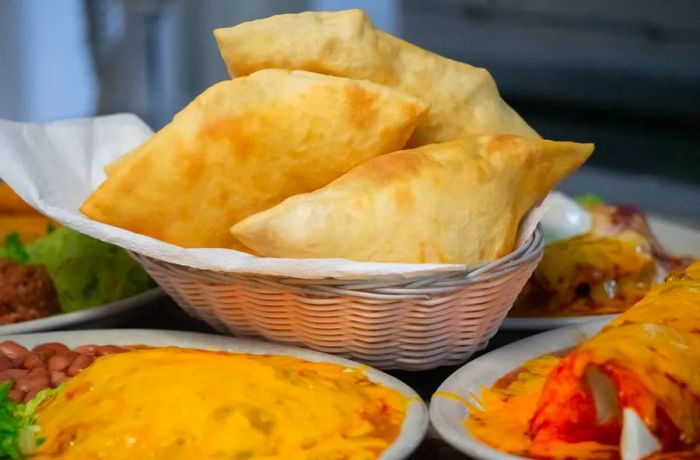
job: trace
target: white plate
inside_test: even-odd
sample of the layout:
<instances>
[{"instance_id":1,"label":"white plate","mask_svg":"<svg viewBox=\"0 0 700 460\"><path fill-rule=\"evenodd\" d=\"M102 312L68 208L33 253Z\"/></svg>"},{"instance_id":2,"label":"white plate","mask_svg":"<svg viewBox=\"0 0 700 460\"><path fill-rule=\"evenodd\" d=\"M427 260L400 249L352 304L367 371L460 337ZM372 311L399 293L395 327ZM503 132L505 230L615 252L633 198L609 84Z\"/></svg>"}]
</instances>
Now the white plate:
<instances>
[{"instance_id":1,"label":"white plate","mask_svg":"<svg viewBox=\"0 0 700 460\"><path fill-rule=\"evenodd\" d=\"M0 336L11 334L17 334L62 329L90 325L94 327L108 325L112 325L119 320L133 313L137 309L165 295L161 288L155 288L139 294L104 305L68 313L61 313L43 318L4 325L0 325Z\"/></svg>"},{"instance_id":2,"label":"white plate","mask_svg":"<svg viewBox=\"0 0 700 460\"><path fill-rule=\"evenodd\" d=\"M648 222L654 234L664 249L670 253L675 255L700 257L700 231L659 217L649 216ZM509 330L513 331L522 330L545 330L574 325L597 319L604 319L609 320L616 315L593 315L589 316L555 317L539 317L527 318L509 317L505 319L499 330Z\"/></svg>"},{"instance_id":3,"label":"white plate","mask_svg":"<svg viewBox=\"0 0 700 460\"><path fill-rule=\"evenodd\" d=\"M336 363L348 367L363 367L365 375L372 381L398 391L412 400L408 407L407 414L398 438L381 456L380 460L397 460L406 458L415 450L424 437L429 421L428 410L417 393L401 381L385 373L350 360L301 348L269 343L261 341L190 332L138 329L106 329L100 330L63 331L7 336L2 340L13 340L29 348L41 343L52 342L60 342L72 348L84 344L104 345L108 344L123 345L138 344L154 346L165 346L170 345L193 348L257 354L275 354L292 356L311 361Z\"/></svg>"},{"instance_id":4,"label":"white plate","mask_svg":"<svg viewBox=\"0 0 700 460\"><path fill-rule=\"evenodd\" d=\"M457 394L468 400L473 401L473 395L479 395L482 387L490 387L500 378L521 366L523 362L550 353L573 347L598 332L608 322L600 318L594 321L579 325L550 331L512 343L482 356L461 367L442 383L437 391ZM464 404L449 398L433 395L430 405L430 418L433 426L444 440L458 450L480 460L511 460L524 458L503 453L480 442L467 431L463 424L469 415L468 409Z\"/></svg>"}]
</instances>

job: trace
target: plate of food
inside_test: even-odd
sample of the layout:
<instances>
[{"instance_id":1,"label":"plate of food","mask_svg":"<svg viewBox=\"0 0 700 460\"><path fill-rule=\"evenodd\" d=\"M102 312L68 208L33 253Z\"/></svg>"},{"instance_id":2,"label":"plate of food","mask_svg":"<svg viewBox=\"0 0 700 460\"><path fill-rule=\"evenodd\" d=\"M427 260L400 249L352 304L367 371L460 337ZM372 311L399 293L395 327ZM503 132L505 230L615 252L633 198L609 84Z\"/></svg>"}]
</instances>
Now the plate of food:
<instances>
[{"instance_id":1,"label":"plate of food","mask_svg":"<svg viewBox=\"0 0 700 460\"><path fill-rule=\"evenodd\" d=\"M700 458L700 276L700 262L696 262L681 274L672 276L663 284L654 286L646 297L611 322L602 319L545 333L525 339L489 353L465 365L449 377L433 396L430 409L432 423L443 438L454 447L479 459L560 458L593 459L641 459Z\"/></svg>"},{"instance_id":2,"label":"plate of food","mask_svg":"<svg viewBox=\"0 0 700 460\"><path fill-rule=\"evenodd\" d=\"M0 345L0 380L0 417L4 426L0 433L0 458L33 459L131 458L204 459L370 458L399 459L407 457L422 440L428 425L427 407L412 389L387 374L345 359L303 349L207 334L152 330L85 330L8 336Z\"/></svg>"},{"instance_id":3,"label":"plate of food","mask_svg":"<svg viewBox=\"0 0 700 460\"><path fill-rule=\"evenodd\" d=\"M646 216L633 205L611 205L594 196L584 196L575 201L556 191L548 197L549 207L543 220L546 242L542 260L523 290L502 326L506 330L540 330L566 326L601 318L610 319L633 305L645 295L653 285L660 283L668 273L681 270L691 262L693 257L700 257L700 232L658 217Z\"/></svg>"},{"instance_id":4,"label":"plate of food","mask_svg":"<svg viewBox=\"0 0 700 460\"><path fill-rule=\"evenodd\" d=\"M0 335L55 329L83 324L108 321L126 314L163 294L140 266L122 249L95 239L65 227L39 213L24 202L5 183L0 183Z\"/></svg>"}]
</instances>

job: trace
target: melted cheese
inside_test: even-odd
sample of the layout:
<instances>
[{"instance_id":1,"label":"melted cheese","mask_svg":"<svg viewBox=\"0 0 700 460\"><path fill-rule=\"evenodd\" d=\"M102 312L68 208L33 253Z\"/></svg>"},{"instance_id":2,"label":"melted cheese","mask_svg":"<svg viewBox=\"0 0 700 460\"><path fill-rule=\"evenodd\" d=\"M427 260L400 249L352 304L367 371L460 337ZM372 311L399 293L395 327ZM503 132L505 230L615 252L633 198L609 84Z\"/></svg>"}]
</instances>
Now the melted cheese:
<instances>
[{"instance_id":1,"label":"melted cheese","mask_svg":"<svg viewBox=\"0 0 700 460\"><path fill-rule=\"evenodd\" d=\"M525 452L530 444L530 440L527 434L527 425L535 409L544 379L551 369L558 363L559 359L552 356L547 356L525 363L508 385L498 384L491 388L482 388L480 397L478 398L481 408L470 406L470 415L466 423L470 432L483 442L502 451L514 453ZM502 434L508 432L508 437Z\"/></svg>"},{"instance_id":2,"label":"melted cheese","mask_svg":"<svg viewBox=\"0 0 700 460\"><path fill-rule=\"evenodd\" d=\"M550 372L562 359L548 355L524 363L521 368L514 373L503 378L493 388L483 388L478 399L481 408L470 406L470 416L466 422L466 428L478 439L496 449L516 455L561 459L570 458L600 460L617 458L617 449L592 442L570 444L557 442L544 445L533 445L529 435L529 422L535 412L544 383Z\"/></svg>"},{"instance_id":3,"label":"melted cheese","mask_svg":"<svg viewBox=\"0 0 700 460\"><path fill-rule=\"evenodd\" d=\"M682 275L672 277L665 284L654 287L646 297L592 338L582 344L564 358L544 357L526 363L512 376L508 376L492 388L482 390L479 407L471 408L467 426L475 437L501 451L538 458L619 459L620 419L599 420L595 399L585 377L591 369L605 374L616 388L619 406L633 409L659 439L665 452L653 455L653 459L699 458L700 438L700 262L696 262Z\"/></svg>"},{"instance_id":4,"label":"melted cheese","mask_svg":"<svg viewBox=\"0 0 700 460\"><path fill-rule=\"evenodd\" d=\"M589 232L545 246L543 258L519 298L510 316L579 316L618 313L623 312L640 300L658 280L658 269L650 238L653 238L640 214L622 215L619 207L603 205L587 206L593 225Z\"/></svg>"},{"instance_id":5,"label":"melted cheese","mask_svg":"<svg viewBox=\"0 0 700 460\"><path fill-rule=\"evenodd\" d=\"M32 459L90 460L109 459L171 460L200 459L374 459L398 436L408 401L398 392L372 383L359 371L332 364L307 362L292 357L234 354L161 347L101 357L88 369L67 383L63 392L40 407L36 418L46 440Z\"/></svg>"},{"instance_id":6,"label":"melted cheese","mask_svg":"<svg viewBox=\"0 0 700 460\"><path fill-rule=\"evenodd\" d=\"M571 396L586 391L587 387L581 379L587 368L596 367L615 381L621 406L633 408L656 436L661 440L665 450L682 449L700 444L700 277L698 271L700 263L695 263L686 273L652 289L646 297L569 355L552 374L544 388L541 406L533 422L534 434L537 439L556 438L569 440L573 437L602 440L607 444L619 442L619 427L595 427L595 409L591 418L590 400L571 411ZM612 428L618 433L617 437L609 437Z\"/></svg>"},{"instance_id":7,"label":"melted cheese","mask_svg":"<svg viewBox=\"0 0 700 460\"><path fill-rule=\"evenodd\" d=\"M625 310L644 297L654 283L657 265L649 251L648 244L642 236L628 230L619 235L604 237L585 235L554 243L545 247L543 258L514 310L514 316L571 316L618 313ZM585 290L579 292L579 287Z\"/></svg>"}]
</instances>

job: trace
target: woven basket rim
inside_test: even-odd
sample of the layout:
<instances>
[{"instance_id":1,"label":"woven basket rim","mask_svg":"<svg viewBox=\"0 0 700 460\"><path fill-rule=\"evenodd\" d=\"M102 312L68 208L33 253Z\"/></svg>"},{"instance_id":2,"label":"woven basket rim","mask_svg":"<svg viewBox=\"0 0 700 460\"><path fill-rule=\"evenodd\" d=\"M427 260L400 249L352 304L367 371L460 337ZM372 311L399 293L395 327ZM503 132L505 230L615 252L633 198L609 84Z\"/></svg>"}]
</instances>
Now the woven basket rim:
<instances>
[{"instance_id":1,"label":"woven basket rim","mask_svg":"<svg viewBox=\"0 0 700 460\"><path fill-rule=\"evenodd\" d=\"M379 279L375 276L367 276L365 280L292 278L278 275L222 272L198 269L147 258L138 254L132 254L186 312L225 334L262 337L268 340L294 344L321 351L349 356L378 368L418 370L459 363L483 348L494 334L543 254L544 245L541 230L537 229L524 245L498 261L447 274L440 272L408 278L397 277Z\"/></svg>"},{"instance_id":2,"label":"woven basket rim","mask_svg":"<svg viewBox=\"0 0 700 460\"><path fill-rule=\"evenodd\" d=\"M131 251L128 252L140 262L154 265L180 273L187 272L195 276L206 277L212 282L219 280L223 282L232 277L258 281L271 279L275 283L282 283L291 287L297 286L302 287L311 285L322 291L325 285L334 295L338 294L338 286L346 286L354 290L371 290L375 292L382 287L400 286L405 289L414 290L443 288L447 292L460 285L470 281L486 281L498 277L504 272L512 271L540 256L543 245L543 234L539 224L530 237L518 248L497 260L477 265L460 270L442 271L404 275L372 275L365 278L349 278L331 276L313 279L293 276L230 271L216 271L191 267L157 259ZM398 293L385 292L393 297Z\"/></svg>"}]
</instances>

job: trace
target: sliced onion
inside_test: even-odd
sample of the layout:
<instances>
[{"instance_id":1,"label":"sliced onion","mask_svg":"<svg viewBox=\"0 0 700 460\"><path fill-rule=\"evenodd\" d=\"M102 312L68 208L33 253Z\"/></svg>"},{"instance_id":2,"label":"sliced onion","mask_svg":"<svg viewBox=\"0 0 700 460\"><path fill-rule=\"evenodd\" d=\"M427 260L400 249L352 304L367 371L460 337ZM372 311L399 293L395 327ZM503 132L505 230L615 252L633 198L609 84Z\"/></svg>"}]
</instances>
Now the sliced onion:
<instances>
[{"instance_id":1,"label":"sliced onion","mask_svg":"<svg viewBox=\"0 0 700 460\"><path fill-rule=\"evenodd\" d=\"M642 421L637 412L630 408L623 409L623 420L622 433L620 443L621 460L640 460L659 450L661 447L659 440L651 433L646 424Z\"/></svg>"},{"instance_id":2,"label":"sliced onion","mask_svg":"<svg viewBox=\"0 0 700 460\"><path fill-rule=\"evenodd\" d=\"M614 421L620 417L620 409L618 401L616 388L609 377L594 367L588 367L585 372L585 377L593 395L596 409L597 422L601 424Z\"/></svg>"}]
</instances>

